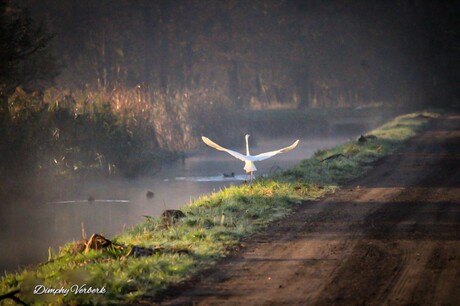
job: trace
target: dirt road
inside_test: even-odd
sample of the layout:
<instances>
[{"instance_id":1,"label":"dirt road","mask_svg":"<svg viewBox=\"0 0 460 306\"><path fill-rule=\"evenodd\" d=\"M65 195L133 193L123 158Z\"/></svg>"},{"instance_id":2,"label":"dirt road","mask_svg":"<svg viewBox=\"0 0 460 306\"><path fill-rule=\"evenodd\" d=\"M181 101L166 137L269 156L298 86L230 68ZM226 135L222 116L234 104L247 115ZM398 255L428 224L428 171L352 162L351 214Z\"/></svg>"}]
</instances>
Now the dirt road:
<instances>
[{"instance_id":1,"label":"dirt road","mask_svg":"<svg viewBox=\"0 0 460 306\"><path fill-rule=\"evenodd\" d=\"M447 115L433 122L430 129L411 140L403 149L381 161L372 172L321 202L306 203L293 215L273 225L266 231L245 242L246 246L239 254L224 262L191 288L185 289L176 297L161 303L174 305L193 304L216 305L357 305L460 305L460 116Z\"/></svg>"}]
</instances>

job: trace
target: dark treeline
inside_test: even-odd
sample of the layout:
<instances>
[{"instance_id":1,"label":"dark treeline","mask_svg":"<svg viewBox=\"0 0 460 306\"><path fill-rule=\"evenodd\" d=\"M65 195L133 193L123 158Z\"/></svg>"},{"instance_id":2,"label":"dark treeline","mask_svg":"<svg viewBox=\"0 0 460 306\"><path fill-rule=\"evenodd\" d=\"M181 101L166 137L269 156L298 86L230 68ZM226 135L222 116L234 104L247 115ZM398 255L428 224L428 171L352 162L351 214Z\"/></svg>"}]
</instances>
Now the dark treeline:
<instances>
[{"instance_id":1,"label":"dark treeline","mask_svg":"<svg viewBox=\"0 0 460 306\"><path fill-rule=\"evenodd\" d=\"M231 121L242 128L246 123L240 111L273 107L287 107L300 109L350 107L373 105L392 106L430 104L449 105L458 98L460 31L456 23L460 10L458 1L431 1L267 0L234 0L224 1L202 0L114 1L2 0L0 22L0 101L3 139L0 144L3 153L18 157L17 152L27 152L30 159L37 160L37 156L48 156L38 167L62 166L66 169L79 169L96 166L111 172L116 168L128 173L137 172L152 157L196 146L196 137L205 132L211 136L224 133L230 139L242 131L224 132L221 123Z\"/></svg>"},{"instance_id":2,"label":"dark treeline","mask_svg":"<svg viewBox=\"0 0 460 306\"><path fill-rule=\"evenodd\" d=\"M437 91L451 90L449 79L451 72L448 64L458 52L458 35L457 18L459 11L458 1L312 1L298 0L208 1L204 0L170 1L84 1L28 0L17 2L39 20L44 20L55 37L52 43L54 54L64 66L57 82L64 87L100 86L106 87L147 85L166 93L202 90L214 90L225 94L238 106L247 108L252 98L264 103L277 101L283 103L295 101L303 107L337 106L379 101L390 103L420 103L420 99L430 99L438 95Z\"/></svg>"}]
</instances>

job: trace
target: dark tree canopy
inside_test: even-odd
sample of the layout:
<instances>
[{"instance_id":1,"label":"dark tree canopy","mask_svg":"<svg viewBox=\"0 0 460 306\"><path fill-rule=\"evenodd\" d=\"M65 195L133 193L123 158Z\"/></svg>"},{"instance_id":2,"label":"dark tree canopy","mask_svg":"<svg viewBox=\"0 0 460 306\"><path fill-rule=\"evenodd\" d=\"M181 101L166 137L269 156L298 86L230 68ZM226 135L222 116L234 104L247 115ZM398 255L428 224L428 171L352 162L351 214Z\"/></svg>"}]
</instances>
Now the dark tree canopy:
<instances>
[{"instance_id":1,"label":"dark tree canopy","mask_svg":"<svg viewBox=\"0 0 460 306\"><path fill-rule=\"evenodd\" d=\"M32 20L26 12L10 4L8 0L0 0L0 88L7 94L19 86L27 87L33 89L37 88L52 81L57 74L58 70L54 59L47 50L47 46L52 37L46 30L44 24L38 24Z\"/></svg>"},{"instance_id":2,"label":"dark tree canopy","mask_svg":"<svg viewBox=\"0 0 460 306\"><path fill-rule=\"evenodd\" d=\"M297 101L301 107L349 106L377 101L388 103L416 103L442 96L454 96L458 76L459 34L456 17L460 11L458 1L444 1L438 2L421 0L407 1L340 0L332 1L235 0L105 1L17 0L18 5L29 8L39 20L46 19L56 37L53 41L53 48L66 67L57 80L59 85L68 88L95 87L113 88L119 86L133 87L142 84L166 93L186 92L192 90L211 90L220 92L232 100L239 107L246 107L253 98L262 103ZM2 67L11 67L8 78L23 82L29 78L39 79L44 77L19 70L20 57L29 53L38 54L49 39L42 27L36 26L22 11L9 11L3 1L2 24L10 28L1 34L11 42L3 52L12 53L12 60L2 62Z\"/></svg>"}]
</instances>

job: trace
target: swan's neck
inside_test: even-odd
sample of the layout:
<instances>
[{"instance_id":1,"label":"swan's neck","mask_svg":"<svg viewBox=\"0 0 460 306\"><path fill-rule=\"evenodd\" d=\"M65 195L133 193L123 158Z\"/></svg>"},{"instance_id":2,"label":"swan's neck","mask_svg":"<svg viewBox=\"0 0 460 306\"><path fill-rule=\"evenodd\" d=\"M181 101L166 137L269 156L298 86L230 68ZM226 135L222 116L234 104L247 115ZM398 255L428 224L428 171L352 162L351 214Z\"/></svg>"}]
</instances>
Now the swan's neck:
<instances>
[{"instance_id":1,"label":"swan's neck","mask_svg":"<svg viewBox=\"0 0 460 306\"><path fill-rule=\"evenodd\" d=\"M248 140L249 137L247 136L245 137L246 141L246 155L249 156L250 154Z\"/></svg>"}]
</instances>

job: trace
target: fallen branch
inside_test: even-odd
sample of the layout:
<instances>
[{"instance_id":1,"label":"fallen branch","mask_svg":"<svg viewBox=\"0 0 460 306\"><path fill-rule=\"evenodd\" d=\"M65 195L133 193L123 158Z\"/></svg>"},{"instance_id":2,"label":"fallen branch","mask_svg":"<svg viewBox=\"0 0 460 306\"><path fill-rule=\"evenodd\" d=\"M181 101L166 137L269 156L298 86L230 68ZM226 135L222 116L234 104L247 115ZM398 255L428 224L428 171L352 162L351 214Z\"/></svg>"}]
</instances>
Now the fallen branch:
<instances>
[{"instance_id":1,"label":"fallen branch","mask_svg":"<svg viewBox=\"0 0 460 306\"><path fill-rule=\"evenodd\" d=\"M20 292L20 290L18 289L12 291L7 293L0 296L0 301L2 300L11 299L17 303L18 304L28 306L26 303L16 296L14 296Z\"/></svg>"},{"instance_id":2,"label":"fallen branch","mask_svg":"<svg viewBox=\"0 0 460 306\"><path fill-rule=\"evenodd\" d=\"M340 153L337 154L334 154L330 156L325 158L326 159L324 159L319 162L323 162L329 160L336 159L340 157L348 158L346 156Z\"/></svg>"}]
</instances>

